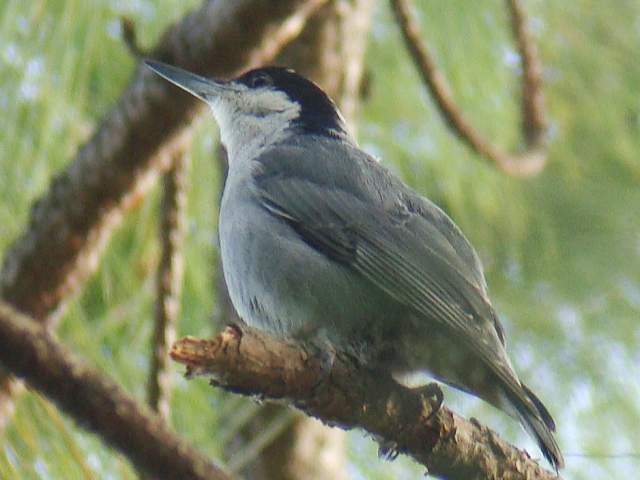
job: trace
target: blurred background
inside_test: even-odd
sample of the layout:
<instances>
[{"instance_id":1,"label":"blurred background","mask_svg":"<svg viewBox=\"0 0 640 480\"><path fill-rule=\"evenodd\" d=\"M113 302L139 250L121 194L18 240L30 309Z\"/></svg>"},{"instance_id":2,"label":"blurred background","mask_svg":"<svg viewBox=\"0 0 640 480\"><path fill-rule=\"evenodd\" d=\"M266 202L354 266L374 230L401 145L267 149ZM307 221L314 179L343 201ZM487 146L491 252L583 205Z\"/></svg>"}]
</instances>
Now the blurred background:
<instances>
[{"instance_id":1,"label":"blurred background","mask_svg":"<svg viewBox=\"0 0 640 480\"><path fill-rule=\"evenodd\" d=\"M385 1L376 3L365 66L367 86L358 117L359 143L411 186L440 205L460 226L483 259L492 298L507 330L508 350L521 377L544 401L557 421L559 442L566 456L568 479L634 478L640 468L640 67L640 4L635 0L529 0L525 3L542 62L550 145L549 163L541 175L523 180L506 176L468 150L446 127L410 61ZM194 0L119 1L93 0L0 0L0 252L4 252L25 228L31 203L45 192L53 175L71 161L126 85L137 63L122 41L121 16L134 19L141 45L153 45L165 28L201 2ZM138 398L144 399L154 307L159 191L139 205L113 237L97 273L69 307L58 328L58 337L87 361L112 376ZM520 144L520 65L503 0L417 1L422 30L452 86L458 104L479 130L499 145L516 151ZM137 477L128 463L90 434L84 433L42 396L31 394L20 397L14 418L0 439L0 479L94 478L127 479ZM185 272L179 335L210 336L217 305L217 205L221 174L215 161L218 133L213 119L207 117L197 124L191 157ZM184 381L181 367L173 366L172 427L213 457L225 462L224 448L260 405L210 388L205 380ZM424 471L405 457L390 463L377 458L377 445L360 431L347 434L346 479L419 479ZM541 454L515 422L475 399L447 389L445 403L465 417L474 416L535 457ZM231 466L238 471L248 464L289 424L289 414L284 414Z\"/></svg>"}]
</instances>

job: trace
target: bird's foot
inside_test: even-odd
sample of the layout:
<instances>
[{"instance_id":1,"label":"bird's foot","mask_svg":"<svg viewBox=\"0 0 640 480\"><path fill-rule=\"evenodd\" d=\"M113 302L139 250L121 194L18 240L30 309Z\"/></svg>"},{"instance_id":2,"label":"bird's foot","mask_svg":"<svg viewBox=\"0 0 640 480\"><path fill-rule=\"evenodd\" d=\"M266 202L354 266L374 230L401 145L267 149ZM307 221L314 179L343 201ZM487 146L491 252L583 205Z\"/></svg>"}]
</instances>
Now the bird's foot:
<instances>
[{"instance_id":1,"label":"bird's foot","mask_svg":"<svg viewBox=\"0 0 640 480\"><path fill-rule=\"evenodd\" d=\"M336 351L331 346L330 348L321 350L318 355L320 361L321 371L321 381L326 380L329 376L333 367L336 357Z\"/></svg>"},{"instance_id":2,"label":"bird's foot","mask_svg":"<svg viewBox=\"0 0 640 480\"><path fill-rule=\"evenodd\" d=\"M400 452L398 448L398 444L396 442L388 440L380 440L379 443L378 453L378 457L382 459L387 461L391 461L395 460L398 456Z\"/></svg>"},{"instance_id":3,"label":"bird's foot","mask_svg":"<svg viewBox=\"0 0 640 480\"><path fill-rule=\"evenodd\" d=\"M320 346L311 344L308 344L303 346L310 361L319 365L319 372L317 382L315 382L314 389L325 382L330 376L336 357L336 351L331 345L324 345Z\"/></svg>"}]
</instances>

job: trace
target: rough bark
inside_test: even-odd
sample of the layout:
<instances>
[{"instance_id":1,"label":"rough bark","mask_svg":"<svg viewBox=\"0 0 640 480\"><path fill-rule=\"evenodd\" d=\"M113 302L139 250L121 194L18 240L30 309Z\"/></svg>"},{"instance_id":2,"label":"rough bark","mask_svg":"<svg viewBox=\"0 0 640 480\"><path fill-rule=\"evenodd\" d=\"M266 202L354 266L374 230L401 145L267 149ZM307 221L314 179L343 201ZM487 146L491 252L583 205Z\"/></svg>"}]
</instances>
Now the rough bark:
<instances>
[{"instance_id":1,"label":"rough bark","mask_svg":"<svg viewBox=\"0 0 640 480\"><path fill-rule=\"evenodd\" d=\"M209 341L188 337L176 342L171 352L173 359L186 365L188 376L203 375L212 376L212 384L233 392L285 402L330 425L345 429L362 428L379 440L382 454L392 457L400 453L409 455L425 467L431 475L452 480L462 479L525 480L559 479L558 475L545 470L525 452L510 445L493 432L473 419L468 421L443 406L434 414L433 404L425 389L409 389L398 384L383 372L365 370L338 355L329 369L324 359L311 356L299 345L275 339L251 328L231 326Z\"/></svg>"},{"instance_id":2,"label":"rough bark","mask_svg":"<svg viewBox=\"0 0 640 480\"><path fill-rule=\"evenodd\" d=\"M141 406L119 386L99 372L84 365L69 352L33 319L23 315L4 302L0 301L0 361L34 388L43 393L82 427L101 436L103 440L126 457L140 470L155 478L226 480L231 478L205 456L188 445L173 433L160 418Z\"/></svg>"},{"instance_id":3,"label":"rough bark","mask_svg":"<svg viewBox=\"0 0 640 480\"><path fill-rule=\"evenodd\" d=\"M142 198L158 175L169 167L171 154L182 146L190 124L200 105L190 96L177 93L175 89L144 68L138 68L124 93L68 167L53 180L49 189L33 206L28 227L5 254L0 277L0 297L36 320L51 325L67 300L75 293L95 269L105 245L124 214ZM299 33L308 18L325 0L238 0L231 2L222 0L208 2L168 29L151 53L152 57L208 75L230 77L242 70L268 61L278 53L280 48ZM6 373L0 372L0 429L11 415L13 395L21 388Z\"/></svg>"}]
</instances>

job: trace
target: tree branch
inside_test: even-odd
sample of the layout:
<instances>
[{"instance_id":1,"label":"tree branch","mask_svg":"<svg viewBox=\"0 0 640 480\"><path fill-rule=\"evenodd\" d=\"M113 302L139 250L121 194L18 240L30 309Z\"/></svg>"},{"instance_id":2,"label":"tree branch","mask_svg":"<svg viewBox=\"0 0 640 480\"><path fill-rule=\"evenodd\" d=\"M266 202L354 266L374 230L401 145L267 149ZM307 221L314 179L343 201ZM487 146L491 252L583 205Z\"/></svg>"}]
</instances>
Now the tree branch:
<instances>
[{"instance_id":1,"label":"tree branch","mask_svg":"<svg viewBox=\"0 0 640 480\"><path fill-rule=\"evenodd\" d=\"M500 170L509 175L523 177L536 175L545 167L548 156L547 147L544 140L545 126L540 63L534 43L527 29L527 18L519 0L507 0L511 16L512 28L520 54L523 71L522 94L522 125L526 146L525 151L519 154L508 153L482 136L467 119L455 102L452 90L437 65L427 45L423 41L418 23L411 11L410 0L391 0L391 6L402 32L406 45L422 79L432 95L440 112L449 128L474 151L492 163Z\"/></svg>"},{"instance_id":2,"label":"tree branch","mask_svg":"<svg viewBox=\"0 0 640 480\"><path fill-rule=\"evenodd\" d=\"M495 433L474 420L467 421L443 406L433 417L432 408L424 389L409 389L398 384L384 373L364 370L338 354L329 372L322 358L311 356L299 345L277 340L251 328L230 326L212 340L204 340L188 337L178 341L172 348L171 355L174 360L187 365L187 375L208 375L213 377L212 384L237 393L285 401L328 424L346 429L362 428L372 434L381 445L381 450L407 454L426 467L430 474L448 479L543 480L559 479L557 475L544 470L524 452L508 444Z\"/></svg>"},{"instance_id":3,"label":"tree branch","mask_svg":"<svg viewBox=\"0 0 640 480\"><path fill-rule=\"evenodd\" d=\"M44 319L57 309L94 269L100 250L121 214L146 192L151 179L170 166L169 153L184 141L183 134L201 105L193 97L182 94L144 68L138 68L125 92L90 140L80 150L69 168L55 178L47 194L34 205L28 229L6 254L0 277L0 292L6 300L37 319ZM243 0L234 2L212 1L187 16L167 31L151 53L153 57L208 75L227 77L273 58L284 45L299 33L307 19L325 0L288 0L275 3L265 0Z\"/></svg>"},{"instance_id":4,"label":"tree branch","mask_svg":"<svg viewBox=\"0 0 640 480\"><path fill-rule=\"evenodd\" d=\"M170 372L168 364L168 350L175 340L180 304L183 272L183 250L186 222L186 187L188 171L188 157L183 151L174 156L173 165L163 178L163 196L160 208L160 228L161 258L158 266L157 283L157 294L154 331L151 343L151 368L149 373L148 394L148 403L166 422L170 417Z\"/></svg>"},{"instance_id":5,"label":"tree branch","mask_svg":"<svg viewBox=\"0 0 640 480\"><path fill-rule=\"evenodd\" d=\"M160 173L169 167L172 152L181 149L188 136L188 127L200 106L191 96L176 93L176 89L143 68L138 68L125 92L67 169L56 176L47 193L34 204L27 229L6 253L0 273L0 296L15 307L38 321L52 323L61 311L64 304L96 269L100 256L110 236L126 211L138 203ZM189 14L167 30L152 52L153 57L208 75L230 77L242 70L270 60L280 48L298 34L306 21L326 0L237 0L232 2L212 1ZM11 397L22 389L0 370L0 429L11 415Z\"/></svg>"},{"instance_id":6,"label":"tree branch","mask_svg":"<svg viewBox=\"0 0 640 480\"><path fill-rule=\"evenodd\" d=\"M142 407L119 386L96 371L83 365L46 331L32 319L23 315L0 299L0 361L15 374L25 379L31 386L44 394L83 427L101 436L103 440L124 455L139 469L156 478L180 478L218 480L227 480L231 478L203 455L189 446L172 432L160 418Z\"/></svg>"}]
</instances>

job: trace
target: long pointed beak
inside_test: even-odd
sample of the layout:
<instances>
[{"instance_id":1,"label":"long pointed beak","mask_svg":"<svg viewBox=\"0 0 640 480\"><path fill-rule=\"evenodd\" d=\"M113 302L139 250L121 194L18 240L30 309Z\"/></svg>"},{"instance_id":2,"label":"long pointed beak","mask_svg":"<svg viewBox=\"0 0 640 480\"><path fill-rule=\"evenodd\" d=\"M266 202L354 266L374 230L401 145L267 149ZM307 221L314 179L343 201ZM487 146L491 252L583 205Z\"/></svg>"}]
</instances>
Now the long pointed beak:
<instances>
[{"instance_id":1,"label":"long pointed beak","mask_svg":"<svg viewBox=\"0 0 640 480\"><path fill-rule=\"evenodd\" d=\"M218 96L231 89L229 83L221 81L212 80L189 72L185 70L160 62L149 60L144 60L145 65L164 78L200 99L206 102L210 101L212 97Z\"/></svg>"}]
</instances>

